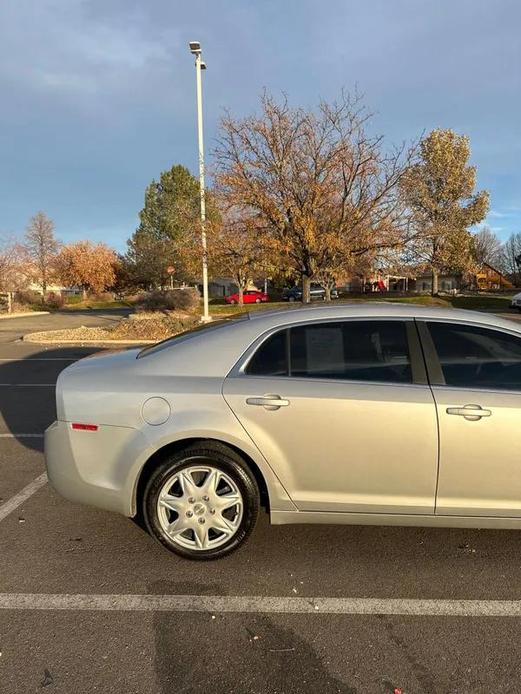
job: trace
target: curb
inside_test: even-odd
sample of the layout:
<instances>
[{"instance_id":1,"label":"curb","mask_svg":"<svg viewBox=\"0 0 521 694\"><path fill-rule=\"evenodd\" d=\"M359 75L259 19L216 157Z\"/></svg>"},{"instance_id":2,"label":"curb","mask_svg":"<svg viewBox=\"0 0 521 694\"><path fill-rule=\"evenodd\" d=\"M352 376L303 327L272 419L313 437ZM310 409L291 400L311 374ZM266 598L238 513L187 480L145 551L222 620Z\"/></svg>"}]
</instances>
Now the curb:
<instances>
[{"instance_id":1,"label":"curb","mask_svg":"<svg viewBox=\"0 0 521 694\"><path fill-rule=\"evenodd\" d=\"M51 313L48 311L31 311L27 312L18 313L4 314L0 314L0 320L7 319L27 317L31 317L44 315L48 315Z\"/></svg>"},{"instance_id":2,"label":"curb","mask_svg":"<svg viewBox=\"0 0 521 694\"><path fill-rule=\"evenodd\" d=\"M158 340L101 340L83 339L85 340L77 339L76 340L66 339L61 340L55 339L45 340L31 339L31 334L22 337L22 341L34 344L50 345L54 344L59 345L63 344L84 345L111 345L115 344L128 345L137 345L154 344L158 342Z\"/></svg>"}]
</instances>

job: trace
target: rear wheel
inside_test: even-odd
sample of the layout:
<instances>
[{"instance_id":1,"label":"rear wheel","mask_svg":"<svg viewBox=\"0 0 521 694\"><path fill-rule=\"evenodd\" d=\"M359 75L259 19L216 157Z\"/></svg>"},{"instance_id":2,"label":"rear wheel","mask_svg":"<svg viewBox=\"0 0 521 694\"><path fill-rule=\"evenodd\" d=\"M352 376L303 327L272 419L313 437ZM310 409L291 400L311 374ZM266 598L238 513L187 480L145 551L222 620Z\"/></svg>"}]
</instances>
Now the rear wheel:
<instances>
[{"instance_id":1,"label":"rear wheel","mask_svg":"<svg viewBox=\"0 0 521 694\"><path fill-rule=\"evenodd\" d=\"M261 299L259 298L258 297L255 301L255 303L259 304L260 302L261 304Z\"/></svg>"},{"instance_id":2,"label":"rear wheel","mask_svg":"<svg viewBox=\"0 0 521 694\"><path fill-rule=\"evenodd\" d=\"M254 527L259 512L259 492L255 479L240 456L226 446L210 442L202 442L188 447L164 460L152 474L145 489L143 504L146 525L150 533L170 551L189 559L216 559L234 551L248 538Z\"/></svg>"}]
</instances>

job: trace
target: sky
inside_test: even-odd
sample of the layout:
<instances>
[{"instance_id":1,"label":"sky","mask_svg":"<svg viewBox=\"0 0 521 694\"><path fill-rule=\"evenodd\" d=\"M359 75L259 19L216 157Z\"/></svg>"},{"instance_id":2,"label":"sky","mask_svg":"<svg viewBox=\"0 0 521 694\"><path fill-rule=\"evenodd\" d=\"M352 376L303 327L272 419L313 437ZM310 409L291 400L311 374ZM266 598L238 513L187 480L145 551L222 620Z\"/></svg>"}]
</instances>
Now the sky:
<instances>
[{"instance_id":1,"label":"sky","mask_svg":"<svg viewBox=\"0 0 521 694\"><path fill-rule=\"evenodd\" d=\"M515 0L288 0L1 0L0 15L0 235L22 235L31 215L42 209L55 221L57 236L65 242L86 238L104 241L121 252L136 226L146 184L176 162L196 172L195 72L187 41L200 40L208 70L203 74L206 152L208 166L224 109L239 117L256 111L263 88L277 95L285 92L292 104L313 107L321 98L333 99L343 90L358 87L374 117L371 128L390 144L416 138L436 127L448 127L471 136L472 163L477 166L479 188L491 191L491 208L486 222L503 239L521 230L521 2Z\"/></svg>"}]
</instances>

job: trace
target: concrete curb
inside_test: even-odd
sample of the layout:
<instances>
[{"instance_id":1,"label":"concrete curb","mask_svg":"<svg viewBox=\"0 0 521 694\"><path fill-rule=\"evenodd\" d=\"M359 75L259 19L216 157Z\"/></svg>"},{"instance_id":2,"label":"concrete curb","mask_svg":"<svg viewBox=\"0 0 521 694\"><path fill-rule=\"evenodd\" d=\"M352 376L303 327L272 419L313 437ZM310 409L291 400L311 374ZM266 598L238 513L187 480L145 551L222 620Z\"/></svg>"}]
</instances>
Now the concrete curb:
<instances>
[{"instance_id":1,"label":"concrete curb","mask_svg":"<svg viewBox=\"0 0 521 694\"><path fill-rule=\"evenodd\" d=\"M31 311L27 312L18 313L4 314L0 314L0 320L7 319L27 317L31 317L44 315L48 315L51 313L48 311Z\"/></svg>"},{"instance_id":2,"label":"concrete curb","mask_svg":"<svg viewBox=\"0 0 521 694\"><path fill-rule=\"evenodd\" d=\"M32 339L32 334L28 334L22 337L22 341L34 344L51 345L53 344L58 345L66 344L81 345L111 345L115 344L128 345L138 345L155 344L160 340L103 340L83 339L85 340L77 339L73 340L69 339L50 339L46 340L42 339Z\"/></svg>"}]
</instances>

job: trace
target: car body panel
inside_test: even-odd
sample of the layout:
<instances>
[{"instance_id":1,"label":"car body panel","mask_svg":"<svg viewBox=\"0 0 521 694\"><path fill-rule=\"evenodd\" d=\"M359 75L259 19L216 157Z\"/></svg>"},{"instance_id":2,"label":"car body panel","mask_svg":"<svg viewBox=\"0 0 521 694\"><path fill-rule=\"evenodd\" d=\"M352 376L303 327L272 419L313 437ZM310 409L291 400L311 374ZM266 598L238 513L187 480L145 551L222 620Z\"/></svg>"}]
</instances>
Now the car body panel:
<instances>
[{"instance_id":1,"label":"car body panel","mask_svg":"<svg viewBox=\"0 0 521 694\"><path fill-rule=\"evenodd\" d=\"M442 515L521 516L521 393L463 389L444 386L433 386L433 392L437 405L440 433L440 455L439 478L436 513ZM462 407L470 404L476 404L491 411L491 416L472 421L460 416L454 416L447 413L447 408Z\"/></svg>"},{"instance_id":2,"label":"car body panel","mask_svg":"<svg viewBox=\"0 0 521 694\"><path fill-rule=\"evenodd\" d=\"M375 384L292 378L247 377L226 378L223 391L228 402L267 460L271 461L288 493L300 510L434 513L438 454L436 415L431 391L427 386ZM247 398L275 394L289 401L290 405L275 410L247 405ZM414 418L414 427L409 426Z\"/></svg>"}]
</instances>

